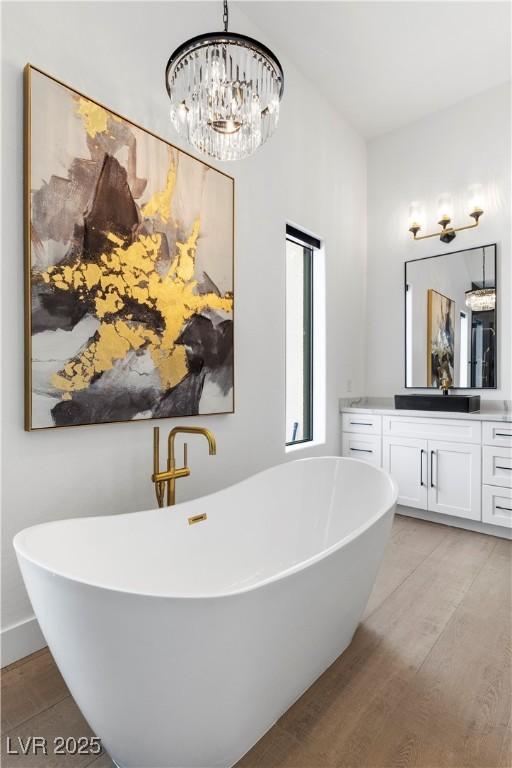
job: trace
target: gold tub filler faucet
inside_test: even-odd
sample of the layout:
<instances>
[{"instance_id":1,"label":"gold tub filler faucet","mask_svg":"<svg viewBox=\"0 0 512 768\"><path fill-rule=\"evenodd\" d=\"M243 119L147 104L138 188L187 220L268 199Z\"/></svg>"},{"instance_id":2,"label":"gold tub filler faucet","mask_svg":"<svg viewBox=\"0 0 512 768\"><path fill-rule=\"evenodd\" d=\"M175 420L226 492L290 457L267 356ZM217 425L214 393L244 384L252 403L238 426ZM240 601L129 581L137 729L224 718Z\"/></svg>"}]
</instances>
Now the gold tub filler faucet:
<instances>
[{"instance_id":1,"label":"gold tub filler faucet","mask_svg":"<svg viewBox=\"0 0 512 768\"><path fill-rule=\"evenodd\" d=\"M156 496L159 507L164 507L164 496L166 496L166 505L171 506L175 504L176 480L190 475L190 469L187 464L188 460L187 443L184 444L184 466L176 469L175 448L175 439L178 434L201 434L207 439L210 455L216 455L216 442L213 433L204 427L176 427L171 430L168 436L168 447L167 470L160 472L159 446L160 442L159 427L155 427L153 431L154 440L153 447L154 471L152 477L155 487Z\"/></svg>"}]
</instances>

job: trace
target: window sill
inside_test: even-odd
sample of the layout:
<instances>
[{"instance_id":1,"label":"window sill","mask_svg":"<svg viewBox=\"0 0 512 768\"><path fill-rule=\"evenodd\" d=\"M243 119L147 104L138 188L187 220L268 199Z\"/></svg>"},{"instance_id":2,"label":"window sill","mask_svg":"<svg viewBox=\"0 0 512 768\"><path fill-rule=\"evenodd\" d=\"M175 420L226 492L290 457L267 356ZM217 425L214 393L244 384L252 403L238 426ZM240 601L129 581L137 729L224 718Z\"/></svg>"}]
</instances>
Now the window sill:
<instances>
[{"instance_id":1,"label":"window sill","mask_svg":"<svg viewBox=\"0 0 512 768\"><path fill-rule=\"evenodd\" d=\"M312 440L303 442L292 445L285 446L285 453L290 453L311 448L317 447L325 444L325 440Z\"/></svg>"}]
</instances>

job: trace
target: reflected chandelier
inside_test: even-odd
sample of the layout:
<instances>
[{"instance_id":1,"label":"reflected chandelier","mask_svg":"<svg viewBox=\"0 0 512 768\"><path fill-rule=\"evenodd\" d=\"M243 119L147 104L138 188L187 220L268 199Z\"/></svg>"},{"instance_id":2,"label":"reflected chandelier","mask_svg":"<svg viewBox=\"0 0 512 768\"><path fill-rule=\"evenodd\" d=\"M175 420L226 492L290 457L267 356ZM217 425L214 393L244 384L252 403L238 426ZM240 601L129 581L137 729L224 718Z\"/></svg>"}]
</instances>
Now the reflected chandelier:
<instances>
[{"instance_id":1,"label":"reflected chandelier","mask_svg":"<svg viewBox=\"0 0 512 768\"><path fill-rule=\"evenodd\" d=\"M486 287L485 266L485 259L486 258L485 247L482 250L482 288L475 288L465 292L465 305L474 312L479 311L483 311L494 310L496 305L496 291L495 287Z\"/></svg>"},{"instance_id":2,"label":"reflected chandelier","mask_svg":"<svg viewBox=\"0 0 512 768\"><path fill-rule=\"evenodd\" d=\"M220 160L237 160L249 156L272 135L278 123L280 102L284 87L284 74L278 59L265 45L249 37L228 31L228 4L224 1L224 31L207 33L194 37L180 45L170 57L166 67L166 86L171 102L171 120L178 134L203 153Z\"/></svg>"}]
</instances>

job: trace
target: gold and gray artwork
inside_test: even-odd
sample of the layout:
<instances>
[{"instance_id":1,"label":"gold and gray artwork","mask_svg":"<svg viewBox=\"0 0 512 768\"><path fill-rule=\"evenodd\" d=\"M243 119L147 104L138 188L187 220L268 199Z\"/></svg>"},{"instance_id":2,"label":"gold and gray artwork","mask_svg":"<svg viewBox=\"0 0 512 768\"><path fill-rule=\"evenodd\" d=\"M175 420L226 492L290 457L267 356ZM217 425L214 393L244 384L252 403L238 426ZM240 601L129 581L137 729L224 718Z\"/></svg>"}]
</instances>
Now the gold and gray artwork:
<instances>
[{"instance_id":1,"label":"gold and gray artwork","mask_svg":"<svg viewBox=\"0 0 512 768\"><path fill-rule=\"evenodd\" d=\"M30 107L28 131L30 244L28 251L31 306L29 313L28 354L27 423L28 429L233 411L233 179L116 115L30 66L27 70L27 100Z\"/></svg>"},{"instance_id":2,"label":"gold and gray artwork","mask_svg":"<svg viewBox=\"0 0 512 768\"><path fill-rule=\"evenodd\" d=\"M446 382L448 386L452 386L454 381L455 343L455 302L434 289L427 290L427 386L439 388Z\"/></svg>"}]
</instances>

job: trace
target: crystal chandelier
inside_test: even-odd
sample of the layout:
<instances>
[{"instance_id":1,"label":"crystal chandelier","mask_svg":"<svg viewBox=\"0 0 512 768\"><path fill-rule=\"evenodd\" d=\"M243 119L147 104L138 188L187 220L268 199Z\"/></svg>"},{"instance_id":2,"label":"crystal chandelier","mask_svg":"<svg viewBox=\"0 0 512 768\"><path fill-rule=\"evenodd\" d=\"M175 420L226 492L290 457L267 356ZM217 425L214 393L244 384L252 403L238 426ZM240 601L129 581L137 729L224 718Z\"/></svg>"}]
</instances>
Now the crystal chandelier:
<instances>
[{"instance_id":1,"label":"crystal chandelier","mask_svg":"<svg viewBox=\"0 0 512 768\"><path fill-rule=\"evenodd\" d=\"M484 289L478 289L466 292L466 306L473 311L479 311L494 310L496 301L496 293L494 288L486 288Z\"/></svg>"},{"instance_id":2,"label":"crystal chandelier","mask_svg":"<svg viewBox=\"0 0 512 768\"><path fill-rule=\"evenodd\" d=\"M278 123L280 102L284 87L284 74L279 61L269 49L260 42L240 34L228 32L228 0L224 0L224 31L202 34L181 44L170 57L166 69L166 84L171 103L171 120L178 134L203 153L220 160L237 160L249 156L272 135Z\"/></svg>"},{"instance_id":3,"label":"crystal chandelier","mask_svg":"<svg viewBox=\"0 0 512 768\"><path fill-rule=\"evenodd\" d=\"M465 292L465 302L467 307L474 311L481 311L494 310L496 303L496 291L494 287L485 288L486 281L485 276L485 248L482 248L482 267L483 273L482 288L470 290Z\"/></svg>"}]
</instances>

